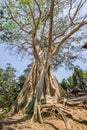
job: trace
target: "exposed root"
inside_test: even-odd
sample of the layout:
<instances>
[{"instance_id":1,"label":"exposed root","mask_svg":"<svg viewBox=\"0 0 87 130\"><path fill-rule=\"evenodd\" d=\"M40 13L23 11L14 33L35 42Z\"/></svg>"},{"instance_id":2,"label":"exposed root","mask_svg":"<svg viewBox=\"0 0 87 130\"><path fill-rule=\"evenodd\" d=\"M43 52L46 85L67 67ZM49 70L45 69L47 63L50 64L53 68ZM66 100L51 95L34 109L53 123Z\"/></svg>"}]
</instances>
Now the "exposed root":
<instances>
[{"instance_id":1,"label":"exposed root","mask_svg":"<svg viewBox=\"0 0 87 130\"><path fill-rule=\"evenodd\" d=\"M32 115L32 119L31 122L35 120L33 119L38 119L42 125L43 123L42 115L41 114L45 112L49 112L48 111L49 109L53 109L57 111L58 112L57 115L59 113L64 121L65 123L66 128L67 130L71 130L70 124L69 123L61 108L61 107L58 106L58 104L47 104L41 105L41 108L40 105L36 104L33 116ZM55 112L54 110L53 112ZM44 110L45 108L45 111Z\"/></svg>"},{"instance_id":2,"label":"exposed root","mask_svg":"<svg viewBox=\"0 0 87 130\"><path fill-rule=\"evenodd\" d=\"M32 115L31 124L34 120L38 121L37 120L42 124L43 124L43 120L41 115L40 106L41 105L36 104L33 116Z\"/></svg>"},{"instance_id":3,"label":"exposed root","mask_svg":"<svg viewBox=\"0 0 87 130\"><path fill-rule=\"evenodd\" d=\"M59 117L57 116L59 112L59 114L60 114L65 123L66 128L67 130L71 130L71 128L69 122L66 117L67 116L73 119L74 121L82 123L85 122L83 123L87 123L87 120L80 118L78 118L74 115L73 115L71 111L65 108L61 105L60 107L59 104L43 104L45 105L41 105L40 110L40 112L41 114L45 112L45 113L52 114L54 112L56 117ZM56 110L56 114L55 112ZM49 110L50 110L50 111L49 112Z\"/></svg>"},{"instance_id":4,"label":"exposed root","mask_svg":"<svg viewBox=\"0 0 87 130\"><path fill-rule=\"evenodd\" d=\"M81 123L86 123L87 125L87 120L80 118L75 118L77 117L70 112L63 109L62 108L63 113L67 114L67 116L68 116L74 120Z\"/></svg>"},{"instance_id":5,"label":"exposed root","mask_svg":"<svg viewBox=\"0 0 87 130\"><path fill-rule=\"evenodd\" d=\"M59 102L62 103L65 105L74 106L82 104L87 104L87 96L84 96L80 97L72 99L68 99L64 98L65 99Z\"/></svg>"},{"instance_id":6,"label":"exposed root","mask_svg":"<svg viewBox=\"0 0 87 130\"><path fill-rule=\"evenodd\" d=\"M62 117L65 123L65 125L67 130L71 130L71 127L68 120L67 120L66 116L65 116L60 108L57 108L57 110Z\"/></svg>"},{"instance_id":7,"label":"exposed root","mask_svg":"<svg viewBox=\"0 0 87 130\"><path fill-rule=\"evenodd\" d=\"M44 104L46 105L42 105L41 108L41 112L42 114L44 108L46 111L46 108L49 108L47 109L52 108L56 111L61 115L63 120L64 120L65 124L67 130L71 130L70 124L69 123L65 115L64 115L62 110L61 107L58 106L58 104Z\"/></svg>"},{"instance_id":8,"label":"exposed root","mask_svg":"<svg viewBox=\"0 0 87 130\"><path fill-rule=\"evenodd\" d=\"M68 100L70 101L76 101L87 100L87 95L85 96L79 97L71 99Z\"/></svg>"},{"instance_id":9,"label":"exposed root","mask_svg":"<svg viewBox=\"0 0 87 130\"><path fill-rule=\"evenodd\" d=\"M37 109L38 107L38 113L39 119L41 123L42 124L43 124L43 120L41 115L40 106L38 104Z\"/></svg>"},{"instance_id":10,"label":"exposed root","mask_svg":"<svg viewBox=\"0 0 87 130\"><path fill-rule=\"evenodd\" d=\"M84 100L82 101L77 101L75 102L71 101L67 101L66 104L71 106L75 106L80 104L84 102Z\"/></svg>"}]
</instances>

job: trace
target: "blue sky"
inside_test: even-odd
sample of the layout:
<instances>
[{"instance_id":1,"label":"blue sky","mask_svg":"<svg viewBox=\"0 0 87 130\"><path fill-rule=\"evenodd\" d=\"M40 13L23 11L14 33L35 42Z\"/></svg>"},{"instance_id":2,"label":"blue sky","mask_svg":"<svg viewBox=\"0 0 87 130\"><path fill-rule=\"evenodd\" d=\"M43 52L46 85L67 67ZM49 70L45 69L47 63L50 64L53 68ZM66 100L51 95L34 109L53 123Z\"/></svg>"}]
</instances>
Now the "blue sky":
<instances>
[{"instance_id":1,"label":"blue sky","mask_svg":"<svg viewBox=\"0 0 87 130\"><path fill-rule=\"evenodd\" d=\"M0 68L5 68L7 63L9 63L13 66L12 67L16 68L17 72L18 73L16 73L18 77L19 75L23 74L23 70L26 69L27 66L30 62L30 57L28 60L28 57L24 57L21 61L21 57L19 56L17 55L19 54L11 53L12 52L7 49L5 44L3 42L0 46ZM54 73L60 82L63 78L70 76L68 75L71 75L72 72L71 71L67 71L62 67L63 68L58 68L60 69L55 72Z\"/></svg>"},{"instance_id":2,"label":"blue sky","mask_svg":"<svg viewBox=\"0 0 87 130\"><path fill-rule=\"evenodd\" d=\"M30 61L28 58L25 58L21 60L21 57L20 57L16 54L11 53L7 48L6 50L6 46L2 44L0 46L0 68L5 68L7 63L10 63L12 66L13 67L17 69L17 76L21 75L22 74L24 69L26 68Z\"/></svg>"},{"instance_id":3,"label":"blue sky","mask_svg":"<svg viewBox=\"0 0 87 130\"><path fill-rule=\"evenodd\" d=\"M12 67L16 68L17 70L17 74L16 72L17 76L18 76L22 74L23 74L23 70L26 69L27 65L31 62L30 59L31 58L25 57L21 60L21 57L14 53L11 53L7 48L6 50L6 46L3 44L1 44L0 47L0 68L5 68L6 64L9 63L13 66ZM60 81L64 78L65 78L69 77L72 73L72 71L67 70L63 67L61 67L55 72L54 73L59 81ZM75 65L79 65L83 70L87 70L87 62L83 62L79 60L78 59L75 63ZM87 54L87 50L85 50L83 54L83 56L86 56Z\"/></svg>"}]
</instances>

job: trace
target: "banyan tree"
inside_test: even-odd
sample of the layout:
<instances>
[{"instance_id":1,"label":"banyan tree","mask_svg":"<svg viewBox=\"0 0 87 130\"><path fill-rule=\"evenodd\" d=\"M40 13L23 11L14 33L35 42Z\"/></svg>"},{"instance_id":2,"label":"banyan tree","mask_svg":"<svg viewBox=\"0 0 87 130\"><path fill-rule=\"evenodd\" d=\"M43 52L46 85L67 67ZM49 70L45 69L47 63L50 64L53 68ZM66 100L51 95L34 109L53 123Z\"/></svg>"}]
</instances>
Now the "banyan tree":
<instances>
[{"instance_id":1,"label":"banyan tree","mask_svg":"<svg viewBox=\"0 0 87 130\"><path fill-rule=\"evenodd\" d=\"M22 89L18 96L14 107L14 111L17 112L21 111L28 114L32 114L32 119L40 120L40 122L44 122L42 120L41 112L43 108L47 106L47 104L51 103L51 105L58 102L62 95L64 96L65 92L64 91L60 85L56 77L54 76L52 68L53 64L59 65L61 63L60 62L68 60L66 57L69 53L69 57L72 59L76 58L74 54L74 57L72 52L71 54L71 49L73 49L73 52L75 47L70 43L76 40L80 41L84 36L85 38L85 32L83 26L87 26L87 16L85 12L84 11L84 16L81 12L81 9L85 8L86 4L87 4L86 0L75 0L77 1L72 0L68 1L69 0L61 0L63 1L57 0L43 0L45 1L37 0L18 0L20 1L14 0L3 0L1 3L0 18L1 16L0 23L0 29L3 33L0 34L0 38L8 43L9 47L16 48L18 49L18 53L24 51L30 55L31 55L31 52L33 56L33 60L32 67L26 79ZM82 37L78 39L79 38L75 37L76 33L77 32L82 29L83 30ZM64 47L65 49L65 53L63 53ZM61 60L61 56L62 58L64 60ZM79 32L78 35L80 34Z\"/></svg>"}]
</instances>

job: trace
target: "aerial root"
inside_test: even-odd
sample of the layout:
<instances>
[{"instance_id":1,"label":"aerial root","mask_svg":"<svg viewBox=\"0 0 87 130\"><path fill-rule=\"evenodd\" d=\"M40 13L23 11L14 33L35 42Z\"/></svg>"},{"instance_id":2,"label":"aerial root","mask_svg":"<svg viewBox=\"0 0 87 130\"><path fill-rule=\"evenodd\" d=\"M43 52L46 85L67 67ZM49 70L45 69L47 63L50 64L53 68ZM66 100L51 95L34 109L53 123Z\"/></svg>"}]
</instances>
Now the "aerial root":
<instances>
[{"instance_id":1,"label":"aerial root","mask_svg":"<svg viewBox=\"0 0 87 130\"><path fill-rule=\"evenodd\" d=\"M40 106L38 104L38 113L39 119L41 123L42 125L43 123L43 121L40 109Z\"/></svg>"},{"instance_id":2,"label":"aerial root","mask_svg":"<svg viewBox=\"0 0 87 130\"><path fill-rule=\"evenodd\" d=\"M40 105L37 104L33 115L31 120L31 124L34 120L38 120L42 125L43 123L43 121L40 108Z\"/></svg>"}]
</instances>

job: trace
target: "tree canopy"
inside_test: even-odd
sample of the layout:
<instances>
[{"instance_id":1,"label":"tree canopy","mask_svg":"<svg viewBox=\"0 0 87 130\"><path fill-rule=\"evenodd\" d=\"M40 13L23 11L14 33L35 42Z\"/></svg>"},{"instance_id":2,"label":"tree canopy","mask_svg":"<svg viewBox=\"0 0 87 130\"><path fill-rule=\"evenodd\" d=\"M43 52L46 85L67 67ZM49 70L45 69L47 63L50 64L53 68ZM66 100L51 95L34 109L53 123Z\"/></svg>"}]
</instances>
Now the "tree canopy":
<instances>
[{"instance_id":1,"label":"tree canopy","mask_svg":"<svg viewBox=\"0 0 87 130\"><path fill-rule=\"evenodd\" d=\"M11 49L12 48L16 48L18 52L24 52L30 54L32 54L32 48L34 48L33 42L36 38L37 41L42 47L46 54L50 49L52 50L53 62L55 67L64 62L67 64L72 64L70 63L76 59L76 58L82 56L77 52L81 51L81 47L80 45L85 43L81 43L81 40L86 38L86 29L87 19L86 10L83 14L82 12L84 8L85 11L87 3L86 0L75 0L77 1L72 0L68 1L63 0L61 1L55 0L54 5L51 6L54 6L53 17L53 25L50 25L51 24L50 19L52 15L50 11L50 8L51 0L43 0L45 1L37 0L18 0L20 1L14 0L3 0L2 2L1 0L0 18L1 16L0 23L0 32L1 30L0 37L1 39L7 42ZM51 46L49 49L50 44L49 43L50 35L49 31L51 31L52 26L53 26L52 33L52 41ZM79 29L79 33L77 33L78 31ZM81 27L86 26L83 28ZM74 51L75 53L72 52Z\"/></svg>"}]
</instances>

